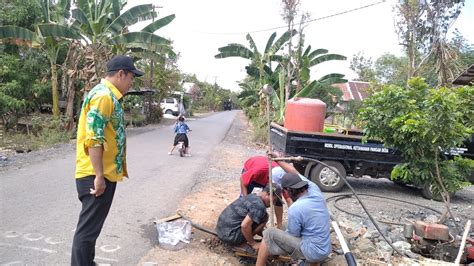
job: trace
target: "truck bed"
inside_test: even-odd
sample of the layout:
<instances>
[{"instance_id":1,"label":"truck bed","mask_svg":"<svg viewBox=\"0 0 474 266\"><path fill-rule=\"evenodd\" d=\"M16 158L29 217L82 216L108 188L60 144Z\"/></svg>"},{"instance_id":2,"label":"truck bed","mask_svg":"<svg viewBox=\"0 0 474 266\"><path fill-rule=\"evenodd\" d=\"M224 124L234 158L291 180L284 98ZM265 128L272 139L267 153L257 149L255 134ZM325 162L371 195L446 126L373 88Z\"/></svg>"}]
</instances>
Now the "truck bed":
<instances>
[{"instance_id":1,"label":"truck bed","mask_svg":"<svg viewBox=\"0 0 474 266\"><path fill-rule=\"evenodd\" d=\"M332 160L348 162L363 162L395 165L401 162L402 158L395 150L384 147L381 142L370 140L363 144L361 135L347 135L336 133L306 132L289 130L273 122L270 126L270 135L271 143L274 149L282 151L293 156L302 156L322 160Z\"/></svg>"}]
</instances>

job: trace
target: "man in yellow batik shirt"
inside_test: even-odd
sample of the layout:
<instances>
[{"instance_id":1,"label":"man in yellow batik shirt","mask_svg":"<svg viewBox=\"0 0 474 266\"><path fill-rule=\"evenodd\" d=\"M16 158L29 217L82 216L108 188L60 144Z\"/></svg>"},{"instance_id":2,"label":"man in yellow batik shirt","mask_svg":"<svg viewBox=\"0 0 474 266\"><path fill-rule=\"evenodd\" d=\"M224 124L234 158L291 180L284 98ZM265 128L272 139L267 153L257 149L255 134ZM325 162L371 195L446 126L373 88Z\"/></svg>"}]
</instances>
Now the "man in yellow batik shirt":
<instances>
[{"instance_id":1,"label":"man in yellow batik shirt","mask_svg":"<svg viewBox=\"0 0 474 266\"><path fill-rule=\"evenodd\" d=\"M121 99L128 91L132 85L134 77L141 77L144 73L135 68L132 58L125 56L115 56L107 64L107 73L105 78L89 92L83 103L79 120L77 134L76 185L79 200L83 203L73 241L71 261L71 265L94 265L95 249L96 240L100 233L111 206L117 182L128 176L126 165L126 140L124 116Z\"/></svg>"}]
</instances>

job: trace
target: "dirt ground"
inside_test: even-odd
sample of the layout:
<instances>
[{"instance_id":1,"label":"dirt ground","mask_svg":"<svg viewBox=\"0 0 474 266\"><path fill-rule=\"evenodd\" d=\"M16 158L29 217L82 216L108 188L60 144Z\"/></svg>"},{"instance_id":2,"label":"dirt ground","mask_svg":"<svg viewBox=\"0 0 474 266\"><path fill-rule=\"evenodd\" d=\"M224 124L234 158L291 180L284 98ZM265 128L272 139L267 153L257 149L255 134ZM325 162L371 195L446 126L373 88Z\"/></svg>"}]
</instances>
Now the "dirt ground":
<instances>
[{"instance_id":1,"label":"dirt ground","mask_svg":"<svg viewBox=\"0 0 474 266\"><path fill-rule=\"evenodd\" d=\"M198 176L198 185L194 187L193 192L180 203L179 210L195 223L210 229L214 230L219 214L225 207L239 196L239 176L244 161L251 156L265 154L264 146L253 143L250 138L252 132L244 115L240 111L226 137L210 158L207 166ZM347 178L357 192L368 195L361 197L374 217L379 220L402 224L410 220L432 220L436 213L424 207L442 210L444 204L423 199L416 188L399 186L386 179L357 178ZM374 265L383 265L387 263L399 264L401 258L392 253L387 257L386 253L382 252L385 241L375 230L370 221L365 217L359 203L353 198L341 198L337 203L330 199L327 206L340 223L349 246L360 263ZM171 264L190 265L239 265L254 264L253 260L236 258L231 251L219 243L212 235L193 228L192 241L182 249L177 251L166 250L158 246L158 239L155 247L142 258L137 265L167 265ZM472 211L474 203L474 185L457 193L452 202L452 210L456 218L447 223L452 230L454 221L462 227L466 220L473 218ZM402 231L402 227L398 225L379 223L380 227L384 233L393 243L398 241L406 243ZM333 260L329 265L345 265L344 259L334 253ZM324 193L325 199L350 192L347 187L340 192L336 193ZM340 252L340 246L333 233L331 236L334 250ZM429 261L424 265L432 265L440 261ZM370 195L388 197L388 199L378 198ZM405 265L414 263L401 262ZM402 199L409 203L401 203ZM166 217L156 217L157 220ZM363 238L360 232L364 232Z\"/></svg>"}]
</instances>

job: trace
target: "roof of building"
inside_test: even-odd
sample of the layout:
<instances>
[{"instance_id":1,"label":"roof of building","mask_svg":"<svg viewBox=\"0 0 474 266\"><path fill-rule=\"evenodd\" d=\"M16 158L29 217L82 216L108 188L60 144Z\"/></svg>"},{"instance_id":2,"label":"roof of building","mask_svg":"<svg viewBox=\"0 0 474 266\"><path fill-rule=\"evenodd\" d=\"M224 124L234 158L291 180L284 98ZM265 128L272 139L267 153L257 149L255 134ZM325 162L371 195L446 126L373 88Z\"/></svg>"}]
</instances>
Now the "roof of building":
<instances>
[{"instance_id":1,"label":"roof of building","mask_svg":"<svg viewBox=\"0 0 474 266\"><path fill-rule=\"evenodd\" d=\"M337 87L341 90L343 94L342 99L343 97L343 101L350 101L354 100L361 101L368 97L367 90L371 83L359 81L349 81L346 83L341 83L332 85Z\"/></svg>"},{"instance_id":2,"label":"roof of building","mask_svg":"<svg viewBox=\"0 0 474 266\"><path fill-rule=\"evenodd\" d=\"M453 81L454 86L455 85L468 85L472 83L474 79L474 64L472 64L462 73Z\"/></svg>"},{"instance_id":3,"label":"roof of building","mask_svg":"<svg viewBox=\"0 0 474 266\"><path fill-rule=\"evenodd\" d=\"M126 93L129 95L137 95L152 94L156 92L153 88L148 88L144 87L142 88L132 88Z\"/></svg>"}]
</instances>

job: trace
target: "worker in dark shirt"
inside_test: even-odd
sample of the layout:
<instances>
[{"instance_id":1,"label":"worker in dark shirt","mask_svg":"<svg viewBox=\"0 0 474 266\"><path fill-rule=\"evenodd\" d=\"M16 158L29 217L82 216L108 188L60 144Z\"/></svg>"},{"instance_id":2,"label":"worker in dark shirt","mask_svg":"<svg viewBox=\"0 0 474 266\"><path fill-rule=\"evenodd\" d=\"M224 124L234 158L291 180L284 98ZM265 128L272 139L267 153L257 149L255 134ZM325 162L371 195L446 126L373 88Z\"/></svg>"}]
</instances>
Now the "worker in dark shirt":
<instances>
[{"instance_id":1,"label":"worker in dark shirt","mask_svg":"<svg viewBox=\"0 0 474 266\"><path fill-rule=\"evenodd\" d=\"M226 207L220 215L216 227L216 231L220 240L232 246L243 248L246 252L258 250L260 244L254 240L254 235L259 234L263 231L264 227L268 220L268 214L266 210L270 205L270 187L266 186L262 191L257 194L251 194L239 198ZM273 186L273 196L274 204L281 199L281 189L277 186ZM248 247L252 247L249 251Z\"/></svg>"}]
</instances>

